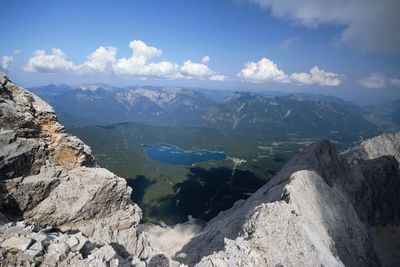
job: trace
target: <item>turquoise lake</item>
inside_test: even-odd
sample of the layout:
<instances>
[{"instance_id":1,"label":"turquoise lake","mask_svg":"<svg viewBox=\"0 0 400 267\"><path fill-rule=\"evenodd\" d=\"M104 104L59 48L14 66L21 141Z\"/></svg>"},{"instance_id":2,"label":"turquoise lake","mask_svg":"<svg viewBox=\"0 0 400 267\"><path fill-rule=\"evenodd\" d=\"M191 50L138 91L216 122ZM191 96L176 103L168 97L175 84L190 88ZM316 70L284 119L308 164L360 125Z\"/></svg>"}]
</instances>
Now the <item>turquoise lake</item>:
<instances>
[{"instance_id":1,"label":"turquoise lake","mask_svg":"<svg viewBox=\"0 0 400 267\"><path fill-rule=\"evenodd\" d=\"M222 160L226 159L226 155L224 151L207 151L209 150L188 151L182 150L174 146L167 145L163 144L154 144L150 145L143 145L144 151L145 153L150 159L164 163L178 165L185 165L189 166L193 164L193 163L209 161L210 160Z\"/></svg>"}]
</instances>

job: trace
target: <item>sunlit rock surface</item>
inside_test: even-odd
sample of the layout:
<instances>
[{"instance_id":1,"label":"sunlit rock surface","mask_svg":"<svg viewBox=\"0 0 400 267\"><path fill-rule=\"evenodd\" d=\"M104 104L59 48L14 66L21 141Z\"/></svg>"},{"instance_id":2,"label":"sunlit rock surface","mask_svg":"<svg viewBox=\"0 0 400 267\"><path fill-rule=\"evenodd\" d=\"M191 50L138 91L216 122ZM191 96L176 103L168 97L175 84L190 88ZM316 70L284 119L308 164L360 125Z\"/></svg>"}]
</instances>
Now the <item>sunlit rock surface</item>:
<instances>
[{"instance_id":1,"label":"sunlit rock surface","mask_svg":"<svg viewBox=\"0 0 400 267\"><path fill-rule=\"evenodd\" d=\"M327 141L321 141L313 144L295 156L274 178L245 201L239 201L230 209L221 213L215 218L193 239L187 244L181 252L186 254L185 262L190 265L207 266L322 266L381 266L381 254L377 255L370 230L370 226L398 225L400 203L398 195L400 177L398 163L393 156L385 156L388 151L382 150L382 155L376 154L376 159L366 160L360 165L352 165L343 157L338 154L333 144Z\"/></svg>"}]
</instances>

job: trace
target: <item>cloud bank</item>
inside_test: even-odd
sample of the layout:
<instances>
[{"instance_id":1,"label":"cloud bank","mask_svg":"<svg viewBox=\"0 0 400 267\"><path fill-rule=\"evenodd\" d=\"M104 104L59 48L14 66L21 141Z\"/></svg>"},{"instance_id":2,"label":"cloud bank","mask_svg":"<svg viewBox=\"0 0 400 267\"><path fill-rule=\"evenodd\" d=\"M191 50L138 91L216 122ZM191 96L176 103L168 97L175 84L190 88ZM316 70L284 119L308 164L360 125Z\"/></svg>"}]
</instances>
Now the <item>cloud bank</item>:
<instances>
[{"instance_id":1,"label":"cloud bank","mask_svg":"<svg viewBox=\"0 0 400 267\"><path fill-rule=\"evenodd\" d=\"M101 46L89 55L84 63L80 64L76 64L69 60L62 50L55 48L48 54L42 50L37 50L24 67L23 69L28 72L68 73L81 74L111 73L117 75L133 75L143 77L151 77L171 79L197 79L219 81L223 81L228 78L210 69L207 64L211 58L204 56L201 63L196 63L189 60L180 65L167 61L152 62L152 59L162 55L162 50L148 45L142 41L138 40L134 40L129 43L129 47L132 51L132 55L128 57L117 58L117 48L109 46L105 47Z\"/></svg>"},{"instance_id":2,"label":"cloud bank","mask_svg":"<svg viewBox=\"0 0 400 267\"><path fill-rule=\"evenodd\" d=\"M255 3L264 8L270 10L273 16L287 18L307 27L315 27L321 24L332 24L344 26L339 36L339 42L358 49L366 51L389 52L400 52L400 36L399 32L400 18L400 2L397 0L315 0L249 0L250 2Z\"/></svg>"},{"instance_id":3,"label":"cloud bank","mask_svg":"<svg viewBox=\"0 0 400 267\"><path fill-rule=\"evenodd\" d=\"M254 83L270 82L287 83L294 83L300 85L310 85L314 84L322 86L338 86L343 81L344 77L343 75L325 71L316 66L312 67L308 73L299 73L287 74L283 71L271 60L267 58L263 58L257 62L250 62L246 63L244 67L237 75L241 80Z\"/></svg>"}]
</instances>

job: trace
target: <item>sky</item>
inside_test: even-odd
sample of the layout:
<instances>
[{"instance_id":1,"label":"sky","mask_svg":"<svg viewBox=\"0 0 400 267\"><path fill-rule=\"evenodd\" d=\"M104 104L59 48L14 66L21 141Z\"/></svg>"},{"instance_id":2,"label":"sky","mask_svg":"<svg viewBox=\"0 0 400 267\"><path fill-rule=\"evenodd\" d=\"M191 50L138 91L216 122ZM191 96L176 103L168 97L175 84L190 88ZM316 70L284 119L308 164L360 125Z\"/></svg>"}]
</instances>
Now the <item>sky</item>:
<instances>
[{"instance_id":1,"label":"sky","mask_svg":"<svg viewBox=\"0 0 400 267\"><path fill-rule=\"evenodd\" d=\"M117 86L155 85L195 87L215 89L262 91L266 90L299 93L315 93L338 96L361 104L382 103L400 98L400 15L400 1L394 0L189 0L107 1L103 0L67 1L43 0L2 0L2 41L0 45L0 71L5 72L15 83L26 87L52 84L106 83Z\"/></svg>"}]
</instances>

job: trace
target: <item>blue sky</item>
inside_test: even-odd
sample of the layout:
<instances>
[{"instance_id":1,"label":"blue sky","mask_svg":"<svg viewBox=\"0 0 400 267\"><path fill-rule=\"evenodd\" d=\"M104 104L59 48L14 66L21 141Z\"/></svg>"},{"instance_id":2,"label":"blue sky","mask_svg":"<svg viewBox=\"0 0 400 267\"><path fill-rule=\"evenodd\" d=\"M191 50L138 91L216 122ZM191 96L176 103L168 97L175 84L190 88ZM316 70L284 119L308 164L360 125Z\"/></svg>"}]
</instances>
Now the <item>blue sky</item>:
<instances>
[{"instance_id":1,"label":"blue sky","mask_svg":"<svg viewBox=\"0 0 400 267\"><path fill-rule=\"evenodd\" d=\"M34 1L2 0L2 41L0 45L1 70L8 74L13 81L24 86L66 83L70 84L102 82L120 86L135 85L167 85L239 90L280 90L290 92L307 92L335 95L358 102L380 102L400 98L400 7L397 0L339 0L335 1L323 0L274 1L270 0L184 0L168 1L164 0L128 1Z\"/></svg>"}]
</instances>

